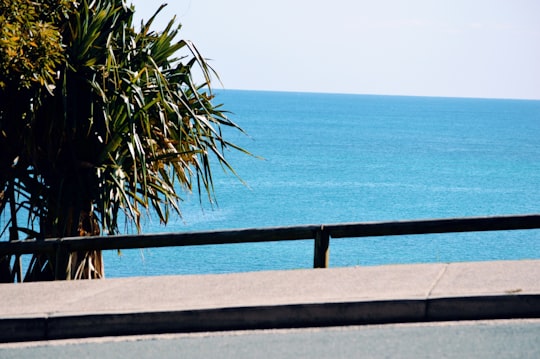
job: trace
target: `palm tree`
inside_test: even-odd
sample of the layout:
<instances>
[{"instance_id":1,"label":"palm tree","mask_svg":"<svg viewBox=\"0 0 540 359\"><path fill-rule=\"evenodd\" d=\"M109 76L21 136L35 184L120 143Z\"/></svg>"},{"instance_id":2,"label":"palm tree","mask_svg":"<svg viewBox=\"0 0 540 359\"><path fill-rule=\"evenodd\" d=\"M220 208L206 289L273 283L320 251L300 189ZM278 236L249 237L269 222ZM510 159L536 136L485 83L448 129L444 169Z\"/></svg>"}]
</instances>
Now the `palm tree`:
<instances>
[{"instance_id":1,"label":"palm tree","mask_svg":"<svg viewBox=\"0 0 540 359\"><path fill-rule=\"evenodd\" d=\"M61 40L61 47L43 49L57 55L47 57L41 65L31 68L28 83L21 84L21 71L7 61L9 70L0 81L0 150L7 149L0 163L0 214L6 211L8 220L3 230L10 228L10 240L18 239L20 234L38 238L63 237L119 233L118 221L121 213L141 231L141 217L151 209L166 224L171 211L180 214L181 192L197 190L201 197L205 192L212 200L214 191L210 164L215 163L234 172L224 155L228 148L245 151L224 138L221 130L226 127L242 130L227 118L220 105L214 105L210 79L215 73L191 42L185 40L175 41L180 28L171 20L162 32L151 31L153 20L163 6L136 32L133 25L134 7L128 7L122 0L68 1L48 0L43 12L36 15L35 19L46 18L47 30L58 35ZM66 267L65 278L98 278L103 276L101 253L73 253ZM52 269L55 258L34 255L24 280L54 279ZM196 86L192 75L197 71L202 73L203 83ZM28 5L31 1L19 0L19 4ZM17 104L15 111L7 104Z\"/></svg>"}]
</instances>

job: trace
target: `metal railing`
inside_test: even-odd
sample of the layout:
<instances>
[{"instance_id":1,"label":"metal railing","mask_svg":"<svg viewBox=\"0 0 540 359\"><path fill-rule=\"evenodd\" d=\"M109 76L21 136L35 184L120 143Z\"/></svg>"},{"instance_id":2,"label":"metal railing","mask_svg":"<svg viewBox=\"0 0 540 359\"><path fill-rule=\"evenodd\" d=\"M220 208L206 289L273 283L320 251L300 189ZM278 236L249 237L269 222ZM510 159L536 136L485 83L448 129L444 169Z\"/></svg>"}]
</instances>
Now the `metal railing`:
<instances>
[{"instance_id":1,"label":"metal railing","mask_svg":"<svg viewBox=\"0 0 540 359\"><path fill-rule=\"evenodd\" d=\"M70 253L80 251L133 249L138 248L167 247L261 242L301 240L314 239L314 268L328 268L330 238L353 238L381 236L487 231L540 229L540 214L454 218L381 222L371 222L274 227L173 233L59 238L39 240L26 240L7 242L0 242L0 256L44 253L55 256L58 267L66 264ZM57 268L56 274L62 271Z\"/></svg>"}]
</instances>

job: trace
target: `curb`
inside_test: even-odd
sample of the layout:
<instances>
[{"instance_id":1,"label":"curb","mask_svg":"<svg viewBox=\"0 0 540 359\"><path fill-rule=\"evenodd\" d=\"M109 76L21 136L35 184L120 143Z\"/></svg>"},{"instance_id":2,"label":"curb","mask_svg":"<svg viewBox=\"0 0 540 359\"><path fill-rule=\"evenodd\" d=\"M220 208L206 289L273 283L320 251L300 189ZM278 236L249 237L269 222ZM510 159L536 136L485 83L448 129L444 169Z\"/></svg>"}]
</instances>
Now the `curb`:
<instances>
[{"instance_id":1,"label":"curb","mask_svg":"<svg viewBox=\"0 0 540 359\"><path fill-rule=\"evenodd\" d=\"M419 299L410 299L324 303L312 303L288 305L235 307L192 310L135 312L131 313L119 313L37 316L33 318L10 318L0 319L0 342L32 341L90 337L195 332L259 329L318 327L348 325L467 320L496 319L540 318L540 294L509 294L505 295L450 297Z\"/></svg>"}]
</instances>

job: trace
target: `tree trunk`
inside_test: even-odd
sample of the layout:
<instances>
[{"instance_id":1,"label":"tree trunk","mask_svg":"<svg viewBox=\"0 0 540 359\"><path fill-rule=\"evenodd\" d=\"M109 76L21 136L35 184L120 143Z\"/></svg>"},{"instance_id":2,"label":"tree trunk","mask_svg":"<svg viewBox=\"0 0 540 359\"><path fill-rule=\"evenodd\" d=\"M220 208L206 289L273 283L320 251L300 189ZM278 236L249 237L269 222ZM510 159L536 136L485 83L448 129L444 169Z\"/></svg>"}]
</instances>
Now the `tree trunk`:
<instances>
[{"instance_id":1,"label":"tree trunk","mask_svg":"<svg viewBox=\"0 0 540 359\"><path fill-rule=\"evenodd\" d=\"M104 268L102 252L98 250L83 252L72 252L69 259L67 279L99 279L104 277ZM79 218L78 233L79 236L95 236L100 234L99 225L92 212L81 211Z\"/></svg>"},{"instance_id":2,"label":"tree trunk","mask_svg":"<svg viewBox=\"0 0 540 359\"><path fill-rule=\"evenodd\" d=\"M82 251L66 253L65 259L57 255L53 256L45 254L38 254L33 256L26 275L24 279L25 282L32 281L64 280L83 279L97 279L104 278L104 268L102 252L98 250L92 251ZM99 225L96 218L91 211L87 211L81 210L79 216L76 235L72 235L67 237L84 236L95 236L100 234ZM67 228L71 228L70 223L71 219L68 218L68 224ZM69 212L74 213L71 209Z\"/></svg>"}]
</instances>

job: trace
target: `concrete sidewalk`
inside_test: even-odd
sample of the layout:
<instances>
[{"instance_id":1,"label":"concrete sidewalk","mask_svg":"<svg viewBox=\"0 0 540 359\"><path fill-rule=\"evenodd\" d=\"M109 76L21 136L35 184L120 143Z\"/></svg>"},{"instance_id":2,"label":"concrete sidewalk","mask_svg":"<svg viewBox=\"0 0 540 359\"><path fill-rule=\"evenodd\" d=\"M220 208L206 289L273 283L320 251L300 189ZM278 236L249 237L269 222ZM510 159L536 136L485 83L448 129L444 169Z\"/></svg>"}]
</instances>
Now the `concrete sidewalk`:
<instances>
[{"instance_id":1,"label":"concrete sidewalk","mask_svg":"<svg viewBox=\"0 0 540 359\"><path fill-rule=\"evenodd\" d=\"M540 318L540 260L402 265L241 273L234 274L142 277L88 281L49 282L16 284L0 284L0 342L120 335L268 328L292 328L296 327L475 319Z\"/></svg>"}]
</instances>

